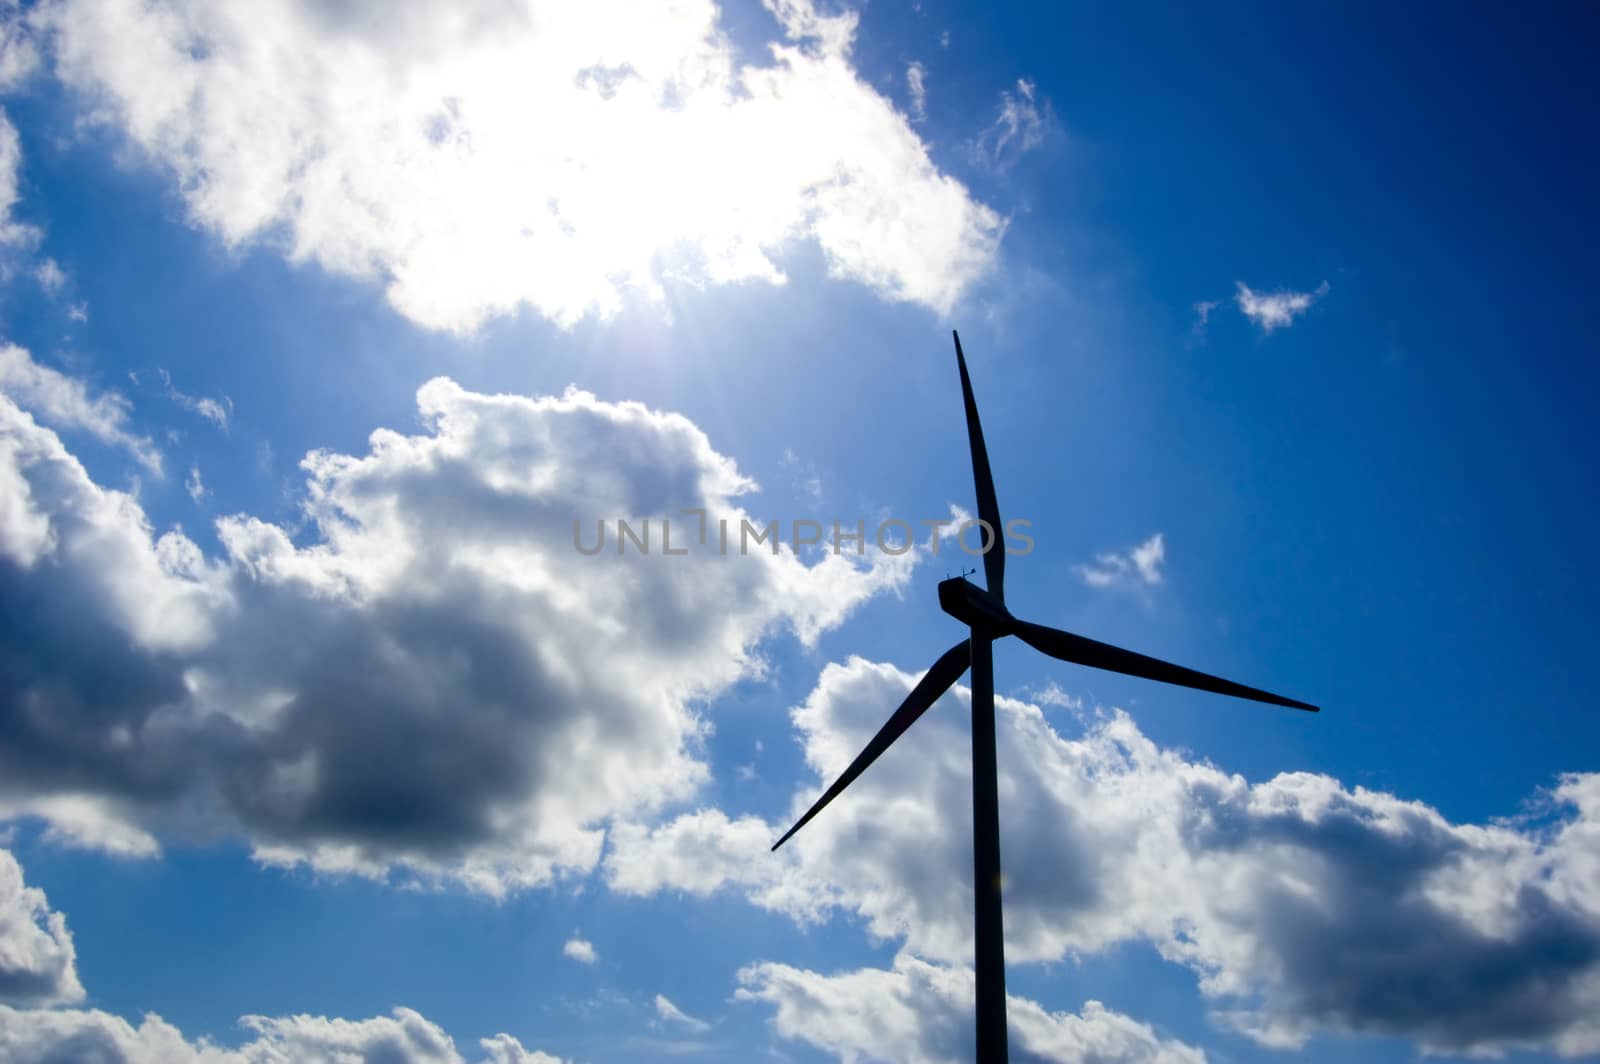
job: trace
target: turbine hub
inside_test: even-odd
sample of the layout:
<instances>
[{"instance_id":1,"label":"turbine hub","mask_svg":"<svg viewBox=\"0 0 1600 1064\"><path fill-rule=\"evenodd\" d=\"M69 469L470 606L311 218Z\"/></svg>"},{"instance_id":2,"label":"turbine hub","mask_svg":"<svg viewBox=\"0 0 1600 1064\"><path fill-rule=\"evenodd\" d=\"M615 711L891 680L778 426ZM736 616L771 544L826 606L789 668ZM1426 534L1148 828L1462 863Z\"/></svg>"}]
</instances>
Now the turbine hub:
<instances>
[{"instance_id":1,"label":"turbine hub","mask_svg":"<svg viewBox=\"0 0 1600 1064\"><path fill-rule=\"evenodd\" d=\"M978 587L962 576L942 581L938 586L939 603L944 611L972 628L985 630L993 637L1005 636L1013 632L1014 619L1004 605L986 590Z\"/></svg>"}]
</instances>

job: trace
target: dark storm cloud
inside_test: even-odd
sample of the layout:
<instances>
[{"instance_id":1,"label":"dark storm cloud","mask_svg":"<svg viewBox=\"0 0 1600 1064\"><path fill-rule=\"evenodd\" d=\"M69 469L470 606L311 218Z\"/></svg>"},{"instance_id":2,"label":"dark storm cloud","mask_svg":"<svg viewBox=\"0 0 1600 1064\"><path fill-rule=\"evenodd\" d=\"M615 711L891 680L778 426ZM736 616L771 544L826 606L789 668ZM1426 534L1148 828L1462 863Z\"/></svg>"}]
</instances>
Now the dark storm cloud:
<instances>
[{"instance_id":1,"label":"dark storm cloud","mask_svg":"<svg viewBox=\"0 0 1600 1064\"><path fill-rule=\"evenodd\" d=\"M792 555L584 558L571 545L572 520L673 515L686 506L742 517L730 500L751 486L688 420L633 404L603 404L580 392L546 399L475 395L439 379L418 392L427 431L414 437L378 430L366 456L309 455L306 513L316 534L298 547L282 529L240 515L218 522L227 557L210 560L178 532L155 539L136 500L95 486L54 434L0 396L0 813L37 813L80 842L144 831L242 832L263 859L378 874L397 865L499 892L594 866L607 818L689 796L707 774L696 753L703 724L690 707L754 669L754 644L780 624L809 637L876 590L903 580L911 559L860 565L840 556L806 567Z\"/></svg>"},{"instance_id":2,"label":"dark storm cloud","mask_svg":"<svg viewBox=\"0 0 1600 1064\"><path fill-rule=\"evenodd\" d=\"M1526 1048L1576 1055L1600 1051L1600 780L1600 774L1564 776L1548 795L1545 823L1477 825L1452 823L1431 807L1300 772L1254 784L1154 744L1121 712L1090 720L1077 738L1066 738L1033 706L1001 698L998 730L1009 962L1052 961L1140 940L1194 971L1218 1019L1268 1044L1291 1049L1320 1033L1369 1033L1406 1038L1430 1050L1487 1053ZM703 810L658 827L621 830L606 865L614 888L635 894L673 887L705 894L727 885L741 888L759 905L813 921L834 907L859 914L872 932L926 958L964 964L971 955L971 845L964 691L949 695L794 841L787 861L758 861L777 834L855 754L915 679L891 667L855 659L829 668L794 718L817 779L798 787L791 816L775 824Z\"/></svg>"}]
</instances>

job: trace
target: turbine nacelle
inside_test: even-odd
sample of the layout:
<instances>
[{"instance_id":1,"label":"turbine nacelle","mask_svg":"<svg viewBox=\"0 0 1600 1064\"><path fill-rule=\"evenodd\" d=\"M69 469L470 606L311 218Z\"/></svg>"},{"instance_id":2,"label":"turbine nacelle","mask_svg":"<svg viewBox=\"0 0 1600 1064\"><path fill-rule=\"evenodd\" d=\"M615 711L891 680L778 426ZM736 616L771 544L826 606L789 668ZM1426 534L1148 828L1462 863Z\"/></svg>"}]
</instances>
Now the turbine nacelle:
<instances>
[{"instance_id":1,"label":"turbine nacelle","mask_svg":"<svg viewBox=\"0 0 1600 1064\"><path fill-rule=\"evenodd\" d=\"M944 611L972 628L983 632L994 639L1014 633L1016 620L996 596L970 582L964 577L955 577L940 582L938 586L939 604Z\"/></svg>"}]
</instances>

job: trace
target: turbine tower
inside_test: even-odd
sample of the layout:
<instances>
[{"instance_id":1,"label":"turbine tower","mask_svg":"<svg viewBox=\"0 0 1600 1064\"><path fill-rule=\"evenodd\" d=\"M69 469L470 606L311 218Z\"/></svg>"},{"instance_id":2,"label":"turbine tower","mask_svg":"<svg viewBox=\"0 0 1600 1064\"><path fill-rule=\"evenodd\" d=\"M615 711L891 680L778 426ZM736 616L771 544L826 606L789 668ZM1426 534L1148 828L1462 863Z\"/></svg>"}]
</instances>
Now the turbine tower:
<instances>
[{"instance_id":1,"label":"turbine tower","mask_svg":"<svg viewBox=\"0 0 1600 1064\"><path fill-rule=\"evenodd\" d=\"M980 521L989 527L983 559L986 588L979 588L961 575L938 584L940 608L968 626L970 635L939 657L862 752L812 806L771 848L775 851L843 791L971 667L972 792L974 846L976 1019L977 1059L985 1064L999 1064L1007 1059L1007 1037L992 648L994 640L1013 635L1050 657L1084 666L1316 713L1318 707L1067 632L1018 619L1006 607L1003 591L1005 561L1000 514L974 395L958 334L953 333L962 388Z\"/></svg>"}]
</instances>

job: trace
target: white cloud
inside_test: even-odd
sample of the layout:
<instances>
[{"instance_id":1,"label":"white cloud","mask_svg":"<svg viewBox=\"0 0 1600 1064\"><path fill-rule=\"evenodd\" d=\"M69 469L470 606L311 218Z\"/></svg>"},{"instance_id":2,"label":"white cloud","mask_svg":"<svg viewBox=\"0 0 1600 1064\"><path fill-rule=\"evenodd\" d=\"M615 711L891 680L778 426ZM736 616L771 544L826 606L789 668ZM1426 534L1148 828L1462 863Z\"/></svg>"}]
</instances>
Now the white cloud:
<instances>
[{"instance_id":1,"label":"white cloud","mask_svg":"<svg viewBox=\"0 0 1600 1064\"><path fill-rule=\"evenodd\" d=\"M51 910L43 890L25 885L21 867L9 850L0 849L0 1002L31 1005L45 1005L75 1002L85 997L76 969L74 944L63 914Z\"/></svg>"},{"instance_id":2,"label":"white cloud","mask_svg":"<svg viewBox=\"0 0 1600 1064\"><path fill-rule=\"evenodd\" d=\"M43 234L37 227L14 220L12 212L20 201L20 171L22 163L22 154L19 136L4 110L0 110L0 253L8 257L20 251L31 251ZM4 78L8 37L0 35L0 84ZM0 276L9 276L12 263L0 258Z\"/></svg>"},{"instance_id":3,"label":"white cloud","mask_svg":"<svg viewBox=\"0 0 1600 1064\"><path fill-rule=\"evenodd\" d=\"M652 829L636 823L620 823L613 829L604 868L611 889L622 894L646 895L665 888L705 897L732 883L745 887L758 905L819 920L838 899L825 883L815 880L790 859L769 857L766 852L778 835L768 823L751 815L732 819L721 810L710 809L684 814Z\"/></svg>"},{"instance_id":4,"label":"white cloud","mask_svg":"<svg viewBox=\"0 0 1600 1064\"><path fill-rule=\"evenodd\" d=\"M1036 86L1030 81L1022 79L1017 82L1015 93L1008 91L1002 92L999 112L994 123L979 136L974 145L975 156L981 161L997 169L1006 169L1023 154L1039 146L1043 141L1048 123L1046 113L1041 112L1036 96Z\"/></svg>"},{"instance_id":5,"label":"white cloud","mask_svg":"<svg viewBox=\"0 0 1600 1064\"><path fill-rule=\"evenodd\" d=\"M21 200L23 155L19 135L5 111L0 108L0 282L9 282L18 271L25 269L48 295L55 295L68 283L69 277L54 259L48 257L30 266L33 255L43 237L43 230L37 226L16 220L14 213ZM0 91L9 90L25 79L37 65L38 53L30 32L19 15L16 0L0 0ZM0 388L5 386L4 367L0 365ZM6 353L13 349L6 345Z\"/></svg>"},{"instance_id":6,"label":"white cloud","mask_svg":"<svg viewBox=\"0 0 1600 1064\"><path fill-rule=\"evenodd\" d=\"M237 1049L223 1049L204 1037L191 1043L180 1030L153 1013L146 1014L137 1028L119 1017L100 1010L54 1009L16 1009L0 1006L0 1058L19 1061L94 1061L109 1064L345 1064L360 1061L383 1061L387 1064L465 1064L465 1059L448 1033L413 1010L397 1007L390 1016L353 1020L304 1015L280 1018L245 1016L240 1022L254 1037ZM482 1064L561 1064L559 1058L527 1050L511 1035L501 1034L480 1041Z\"/></svg>"},{"instance_id":7,"label":"white cloud","mask_svg":"<svg viewBox=\"0 0 1600 1064\"><path fill-rule=\"evenodd\" d=\"M15 88L35 71L39 64L39 53L30 28L23 19L15 17L19 7L17 0L0 0L0 90L7 90Z\"/></svg>"},{"instance_id":8,"label":"white cloud","mask_svg":"<svg viewBox=\"0 0 1600 1064\"><path fill-rule=\"evenodd\" d=\"M1600 1049L1600 774L1566 776L1553 791L1546 821L1525 826L1455 824L1428 806L1303 772L1254 783L1156 746L1120 711L1091 722L1079 738L1062 737L1035 706L1000 697L997 702L1008 961L1048 962L1140 940L1193 971L1217 1019L1271 1046L1295 1047L1317 1032L1359 1032L1407 1038L1429 1051L1487 1053L1533 1048L1574 1057ZM793 714L815 780L798 790L781 824L701 809L653 829L619 829L606 868L614 889L631 894L671 888L704 895L733 886L758 905L810 921L840 910L857 914L872 934L930 960L964 964L971 956L970 754L964 689L949 694L843 795L774 856L769 845L862 748L915 680L897 669L856 659L825 668L817 688ZM1211 711L1249 714L1258 708L1217 705Z\"/></svg>"},{"instance_id":9,"label":"white cloud","mask_svg":"<svg viewBox=\"0 0 1600 1064\"><path fill-rule=\"evenodd\" d=\"M824 492L823 482L814 462L800 459L792 449L785 448L780 460L780 467L793 475L796 487L803 492L813 502L820 502Z\"/></svg>"},{"instance_id":10,"label":"white cloud","mask_svg":"<svg viewBox=\"0 0 1600 1064\"><path fill-rule=\"evenodd\" d=\"M659 520L696 505L739 528L750 483L686 418L576 392L541 399L473 394L442 378L418 390L425 429L414 436L378 429L365 455L308 455L304 533L235 514L216 523L225 555L211 559L179 531L157 537L133 497L95 485L57 437L0 396L0 642L17 666L6 680L17 697L0 706L0 809L42 816L80 845L108 839L126 853L159 832L238 832L263 861L369 875L444 876L494 894L589 871L599 860L605 821L690 799L706 778L703 706L731 684L762 671L761 640L785 629L810 642L873 594L902 587L920 555L826 555L807 565L788 550L719 558L710 548L667 558L660 554ZM656 553L584 557L573 543L574 520L654 519ZM673 529L688 544L691 518Z\"/></svg>"},{"instance_id":11,"label":"white cloud","mask_svg":"<svg viewBox=\"0 0 1600 1064\"><path fill-rule=\"evenodd\" d=\"M0 344L0 392L44 421L59 428L81 430L105 443L125 449L151 473L158 475L162 472L161 455L149 438L135 434L128 429L130 405L124 397L114 391L91 395L84 381L33 361L29 352L13 344Z\"/></svg>"},{"instance_id":12,"label":"white cloud","mask_svg":"<svg viewBox=\"0 0 1600 1064\"><path fill-rule=\"evenodd\" d=\"M501 1033L489 1038L480 1039L480 1046L488 1054L483 1064L565 1064L564 1059L543 1052L526 1050L519 1041L509 1034Z\"/></svg>"},{"instance_id":13,"label":"white cloud","mask_svg":"<svg viewBox=\"0 0 1600 1064\"><path fill-rule=\"evenodd\" d=\"M587 965L594 965L598 960L598 954L591 942L578 937L573 937L564 944L562 952L564 956Z\"/></svg>"},{"instance_id":14,"label":"white cloud","mask_svg":"<svg viewBox=\"0 0 1600 1064\"><path fill-rule=\"evenodd\" d=\"M1123 552L1105 552L1097 555L1093 564L1075 566L1075 570L1088 586L1098 588L1157 585L1163 581L1162 567L1165 560L1164 534L1157 532L1145 541Z\"/></svg>"},{"instance_id":15,"label":"white cloud","mask_svg":"<svg viewBox=\"0 0 1600 1064\"><path fill-rule=\"evenodd\" d=\"M86 301L82 301L72 304L68 308L68 316L71 321L78 322L86 322L88 319L88 305Z\"/></svg>"},{"instance_id":16,"label":"white cloud","mask_svg":"<svg viewBox=\"0 0 1600 1064\"><path fill-rule=\"evenodd\" d=\"M1085 703L1082 697L1070 694L1052 679L1042 688L1027 693L1026 700L1034 702L1042 706L1050 706L1074 711L1083 710Z\"/></svg>"},{"instance_id":17,"label":"white cloud","mask_svg":"<svg viewBox=\"0 0 1600 1064\"><path fill-rule=\"evenodd\" d=\"M51 910L42 891L25 886L20 868L11 852L0 848L0 1061L95 1061L104 1064L346 1064L356 1061L383 1061L395 1064L466 1064L449 1035L412 1009L395 1008L390 1016L355 1020L306 1015L277 1018L249 1015L239 1021L254 1037L236 1050L223 1049L205 1037L192 1042L154 1012L145 1015L137 1028L115 1015L99 1010L36 1007L81 1001L86 994L76 972L74 944L63 914ZM525 1049L517 1039L504 1033L480 1040L482 1064L561 1064L559 1058Z\"/></svg>"},{"instance_id":18,"label":"white cloud","mask_svg":"<svg viewBox=\"0 0 1600 1064\"><path fill-rule=\"evenodd\" d=\"M461 331L526 307L561 324L615 311L629 294L659 299L662 280L783 282L780 259L793 240L818 243L833 275L865 283L883 296L946 311L995 259L1002 221L933 163L905 116L859 76L849 57L857 16L820 17L807 0L766 0L784 31L765 66L739 66L713 0L654 3L393 3L217 5L190 0L61 0L33 20L53 36L56 72L175 179L193 220L232 246L263 238L330 271L378 280L399 312L428 327Z\"/></svg>"},{"instance_id":19,"label":"white cloud","mask_svg":"<svg viewBox=\"0 0 1600 1064\"><path fill-rule=\"evenodd\" d=\"M907 65L906 80L911 103L910 116L914 122L923 122L926 118L926 104L927 90L926 86L927 70L921 62L913 61Z\"/></svg>"},{"instance_id":20,"label":"white cloud","mask_svg":"<svg viewBox=\"0 0 1600 1064\"><path fill-rule=\"evenodd\" d=\"M0 797L0 823L30 817L44 821L45 827L42 837L46 843L76 849L91 850L123 859L140 859L158 856L161 851L159 843L153 836L120 814L113 803L100 798L82 795L57 794L53 795L16 795Z\"/></svg>"},{"instance_id":21,"label":"white cloud","mask_svg":"<svg viewBox=\"0 0 1600 1064\"><path fill-rule=\"evenodd\" d=\"M772 1026L782 1038L802 1041L846 1060L953 1062L973 1060L975 1051L971 1011L975 985L970 968L934 966L902 952L889 970L869 968L827 975L767 961L742 969L736 999L775 1005ZM1008 1042L1014 1058L1106 1064L1203 1064L1207 1055L1176 1040L1160 1038L1152 1028L1090 1000L1079 1014L1050 1012L1029 999L1007 995Z\"/></svg>"},{"instance_id":22,"label":"white cloud","mask_svg":"<svg viewBox=\"0 0 1600 1064\"><path fill-rule=\"evenodd\" d=\"M1330 289L1328 282L1324 281L1312 292L1298 292L1283 290L1271 293L1256 292L1242 282L1236 282L1237 289L1235 300L1240 311L1266 333L1288 326L1311 307L1316 300L1327 294Z\"/></svg>"},{"instance_id":23,"label":"white cloud","mask_svg":"<svg viewBox=\"0 0 1600 1064\"><path fill-rule=\"evenodd\" d=\"M198 505L202 502L208 493L199 470L197 466L192 466L185 481L185 488L194 503Z\"/></svg>"},{"instance_id":24,"label":"white cloud","mask_svg":"<svg viewBox=\"0 0 1600 1064\"><path fill-rule=\"evenodd\" d=\"M33 271L34 278L44 291L51 294L58 292L66 285L68 278L55 259L46 257Z\"/></svg>"},{"instance_id":25,"label":"white cloud","mask_svg":"<svg viewBox=\"0 0 1600 1064\"><path fill-rule=\"evenodd\" d=\"M1190 343L1199 343L1204 341L1211 314L1224 304L1222 300L1200 300L1193 304L1195 320L1191 330Z\"/></svg>"},{"instance_id":26,"label":"white cloud","mask_svg":"<svg viewBox=\"0 0 1600 1064\"><path fill-rule=\"evenodd\" d=\"M656 994L654 1001L654 1005L659 1023L684 1029L694 1033L702 1033L710 1031L712 1024L687 1014L662 994Z\"/></svg>"},{"instance_id":27,"label":"white cloud","mask_svg":"<svg viewBox=\"0 0 1600 1064\"><path fill-rule=\"evenodd\" d=\"M176 388L169 372L158 366L157 373L161 380L166 396L183 408L204 418L224 431L228 429L233 409L233 403L230 397L224 395L219 398L191 395Z\"/></svg>"}]
</instances>

